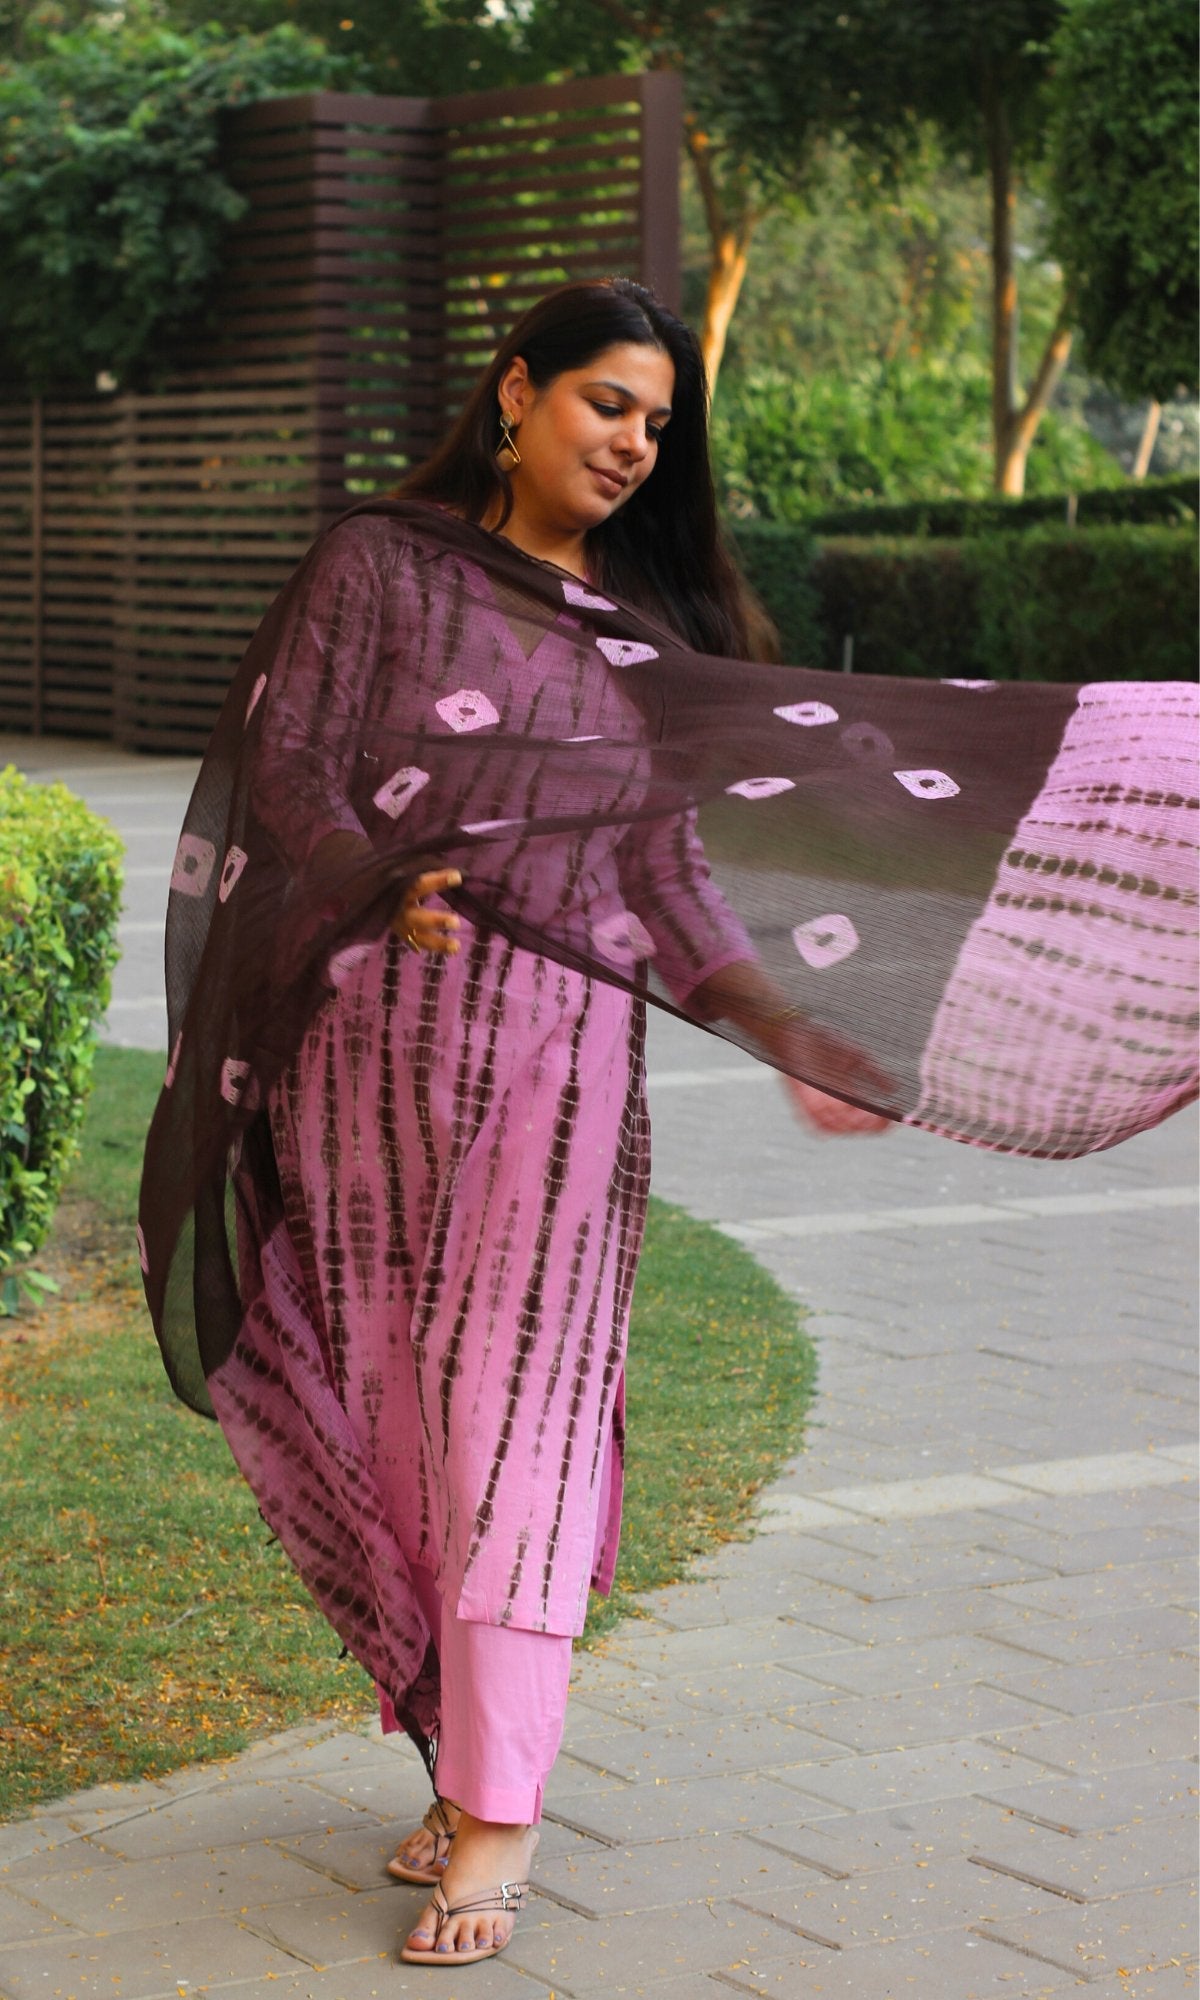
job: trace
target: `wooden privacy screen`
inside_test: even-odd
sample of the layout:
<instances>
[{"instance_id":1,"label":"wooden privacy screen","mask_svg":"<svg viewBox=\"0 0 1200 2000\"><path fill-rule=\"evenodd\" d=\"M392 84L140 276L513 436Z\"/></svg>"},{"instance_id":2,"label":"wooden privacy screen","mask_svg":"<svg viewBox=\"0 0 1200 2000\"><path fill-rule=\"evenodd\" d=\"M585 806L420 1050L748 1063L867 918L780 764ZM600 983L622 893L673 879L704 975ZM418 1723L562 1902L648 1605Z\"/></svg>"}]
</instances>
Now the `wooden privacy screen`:
<instances>
[{"instance_id":1,"label":"wooden privacy screen","mask_svg":"<svg viewBox=\"0 0 1200 2000\"><path fill-rule=\"evenodd\" d=\"M250 205L233 234L210 329L198 329L184 365L161 391L0 402L0 728L112 736L129 748L197 752L204 747L232 672L260 615L322 523L363 493L389 484L433 446L511 321L543 292L565 279L618 273L638 277L677 307L680 79L665 73L428 100L326 94L264 103L230 114L226 137L228 169Z\"/></svg>"}]
</instances>

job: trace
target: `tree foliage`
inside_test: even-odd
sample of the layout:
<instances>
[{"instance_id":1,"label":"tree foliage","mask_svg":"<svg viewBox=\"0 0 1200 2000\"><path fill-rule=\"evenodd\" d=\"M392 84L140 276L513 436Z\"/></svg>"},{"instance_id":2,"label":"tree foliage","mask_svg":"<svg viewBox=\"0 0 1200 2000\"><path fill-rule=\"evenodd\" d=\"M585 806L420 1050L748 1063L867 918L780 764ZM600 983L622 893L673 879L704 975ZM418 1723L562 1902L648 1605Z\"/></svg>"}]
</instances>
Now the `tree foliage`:
<instances>
[{"instance_id":1,"label":"tree foliage","mask_svg":"<svg viewBox=\"0 0 1200 2000\"><path fill-rule=\"evenodd\" d=\"M286 24L261 35L226 36L211 26L187 35L127 9L127 19L45 34L28 60L0 65L0 122L4 170L0 182L0 253L6 276L0 334L0 375L38 389L52 382L87 380L106 369L127 385L162 370L206 303L227 231L246 206L220 168L219 114L225 106L322 87L343 74L342 66L319 44Z\"/></svg>"},{"instance_id":2,"label":"tree foliage","mask_svg":"<svg viewBox=\"0 0 1200 2000\"><path fill-rule=\"evenodd\" d=\"M944 359L861 361L853 369L816 373L758 369L727 373L718 389L713 416L713 440L720 498L733 516L804 522L817 508L837 500L925 500L949 493L983 496L991 485L989 374L981 360L966 355L956 362ZM1058 492L1119 481L1121 469L1081 425L1065 422L1051 411L1040 429L1029 460L1029 485L1034 492Z\"/></svg>"},{"instance_id":3,"label":"tree foliage","mask_svg":"<svg viewBox=\"0 0 1200 2000\"><path fill-rule=\"evenodd\" d=\"M480 0L156 0L175 24L196 28L215 22L229 32L266 31L283 20L307 34L320 38L330 50L347 60L357 86L379 92L406 95L442 95L535 79L520 46L516 19Z\"/></svg>"},{"instance_id":4,"label":"tree foliage","mask_svg":"<svg viewBox=\"0 0 1200 2000\"><path fill-rule=\"evenodd\" d=\"M1017 267L1012 229L1018 172L1042 152L1048 41L1061 17L1066 0L804 0L745 0L748 21L726 56L731 72L750 76L771 63L773 90L763 96L754 118L760 149L778 162L790 157L795 143L787 113L770 115L775 95L786 105L789 88L804 93L810 123L842 132L876 167L893 174L913 152L923 128L935 127L947 146L987 170L991 189L993 477L1000 490L1020 493L1032 438L1070 351L1070 334L1065 323L1055 327L1023 395L1018 372Z\"/></svg>"},{"instance_id":5,"label":"tree foliage","mask_svg":"<svg viewBox=\"0 0 1200 2000\"><path fill-rule=\"evenodd\" d=\"M922 123L933 123L952 147L980 166L988 157L982 112L989 101L1003 101L1014 147L1024 159L1042 150L1042 96L1048 67L1048 40L1061 18L1065 0L802 0L745 0L745 18L722 52L733 103L745 104L760 153L781 165L808 141L794 130L787 109L796 92L821 127L841 130L874 161L897 163L919 142ZM770 88L753 84L770 72Z\"/></svg>"},{"instance_id":6,"label":"tree foliage","mask_svg":"<svg viewBox=\"0 0 1200 2000\"><path fill-rule=\"evenodd\" d=\"M1168 400L1179 386L1195 387L1200 326L1196 273L1200 245L1197 198L1198 158L1195 90L1198 44L1195 10L1186 0L1141 0L1133 11L1124 0L1073 0L1054 42L1054 109L1052 123L1053 243L1066 273L1087 364L1107 384L1129 396Z\"/></svg>"},{"instance_id":7,"label":"tree foliage","mask_svg":"<svg viewBox=\"0 0 1200 2000\"><path fill-rule=\"evenodd\" d=\"M573 0L569 9L556 0L532 0L522 15L519 42L540 73L598 74L607 71L668 68L680 72L684 86L686 143L704 213L709 252L704 293L698 313L700 340L710 380L715 382L747 268L750 245L764 216L799 197L820 166L819 83L817 77L777 79L771 59L735 64L729 59L753 17L755 0L651 0ZM787 125L790 141L785 155L761 144L759 121L764 105L768 122Z\"/></svg>"},{"instance_id":8,"label":"tree foliage","mask_svg":"<svg viewBox=\"0 0 1200 2000\"><path fill-rule=\"evenodd\" d=\"M735 374L746 367L852 372L869 360L953 359L978 347L988 323L987 198L979 178L943 156L936 142L925 144L896 180L862 191L862 163L841 142L824 143L806 200L779 205L760 225L739 309L730 330L724 369ZM684 311L695 313L707 249L697 199L684 184ZM1057 285L1037 271L1023 302L1023 318L1035 335L1054 318Z\"/></svg>"}]
</instances>

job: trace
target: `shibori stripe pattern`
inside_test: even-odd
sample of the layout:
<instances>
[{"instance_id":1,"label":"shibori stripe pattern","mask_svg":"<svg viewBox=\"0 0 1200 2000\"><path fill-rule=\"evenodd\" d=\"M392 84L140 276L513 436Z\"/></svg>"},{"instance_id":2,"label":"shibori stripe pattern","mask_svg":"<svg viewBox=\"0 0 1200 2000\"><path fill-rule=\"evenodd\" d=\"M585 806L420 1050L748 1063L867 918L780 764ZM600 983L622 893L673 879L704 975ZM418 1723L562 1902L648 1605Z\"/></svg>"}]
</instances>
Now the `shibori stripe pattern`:
<instances>
[{"instance_id":1,"label":"shibori stripe pattern","mask_svg":"<svg viewBox=\"0 0 1200 2000\"><path fill-rule=\"evenodd\" d=\"M273 608L240 669L199 777L175 861L167 941L171 1065L149 1140L140 1216L148 1298L172 1382L189 1404L220 1417L238 1461L308 1588L426 1749L437 1684L405 1564L428 1562L463 1617L561 1633L577 1629L589 1581L609 1578L619 1522L625 1324L641 1238L648 1156L641 1035L646 1002L689 1014L694 991L733 963L754 963L788 1015L824 1030L802 1072L810 1082L959 1140L1047 1156L1080 1154L1146 1127L1195 1095L1196 690L1176 685L1016 686L847 677L698 656L645 614L421 503L372 499L325 533ZM388 930L404 885L433 860L461 867L462 953L442 961L404 951ZM761 1055L751 1020L708 1025ZM858 1055L888 1084L866 1090L852 1070Z\"/></svg>"}]
</instances>

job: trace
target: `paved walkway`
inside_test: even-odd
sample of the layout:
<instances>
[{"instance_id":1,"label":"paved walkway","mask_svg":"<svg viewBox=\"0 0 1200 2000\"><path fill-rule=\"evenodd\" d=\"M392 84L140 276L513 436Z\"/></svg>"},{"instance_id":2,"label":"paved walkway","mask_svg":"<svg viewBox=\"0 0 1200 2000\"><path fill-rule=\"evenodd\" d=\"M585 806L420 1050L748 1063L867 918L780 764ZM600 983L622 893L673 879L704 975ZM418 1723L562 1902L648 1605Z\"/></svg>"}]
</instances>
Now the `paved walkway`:
<instances>
[{"instance_id":1,"label":"paved walkway","mask_svg":"<svg viewBox=\"0 0 1200 2000\"><path fill-rule=\"evenodd\" d=\"M801 2000L1032 2000L1082 1989L1096 2000L1196 2000L1195 1528L1195 1116L1081 1164L1051 1166L1002 1159L914 1135L822 1144L794 1126L774 1079L716 1041L660 1020L651 1053L657 1192L724 1226L813 1307L822 1377L807 1447L764 1503L764 1533L703 1563L697 1580L657 1595L602 1656L582 1658L536 1871L538 1894L502 1962L458 1971L401 1968L393 1952L420 1894L382 1881L381 1861L426 1802L416 1755L367 1735L303 1729L227 1764L73 1799L0 1835L0 1990L3 2000L157 2000L204 1991L253 2000L365 2000L398 1994L452 2000L703 2000L733 1993ZM130 840L129 919L110 1028L115 1040L162 1045L157 943L166 874L190 766L4 740L22 763L61 774L115 818Z\"/></svg>"}]
</instances>

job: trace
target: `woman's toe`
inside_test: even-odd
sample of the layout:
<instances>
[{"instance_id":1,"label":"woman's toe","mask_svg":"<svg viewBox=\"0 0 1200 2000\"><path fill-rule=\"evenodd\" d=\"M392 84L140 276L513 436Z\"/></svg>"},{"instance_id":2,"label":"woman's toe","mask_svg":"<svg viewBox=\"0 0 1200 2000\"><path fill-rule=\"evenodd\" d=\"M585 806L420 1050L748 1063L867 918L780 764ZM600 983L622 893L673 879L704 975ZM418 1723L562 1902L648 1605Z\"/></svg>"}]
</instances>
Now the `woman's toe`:
<instances>
[{"instance_id":1,"label":"woman's toe","mask_svg":"<svg viewBox=\"0 0 1200 2000\"><path fill-rule=\"evenodd\" d=\"M428 1950L433 1944L436 1933L435 1914L431 1906L427 1906L420 1913L416 1926L408 1933L407 1944L416 1950Z\"/></svg>"}]
</instances>

